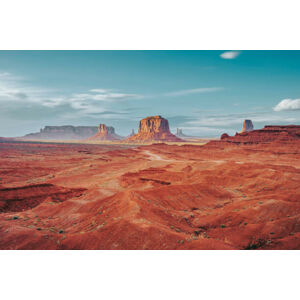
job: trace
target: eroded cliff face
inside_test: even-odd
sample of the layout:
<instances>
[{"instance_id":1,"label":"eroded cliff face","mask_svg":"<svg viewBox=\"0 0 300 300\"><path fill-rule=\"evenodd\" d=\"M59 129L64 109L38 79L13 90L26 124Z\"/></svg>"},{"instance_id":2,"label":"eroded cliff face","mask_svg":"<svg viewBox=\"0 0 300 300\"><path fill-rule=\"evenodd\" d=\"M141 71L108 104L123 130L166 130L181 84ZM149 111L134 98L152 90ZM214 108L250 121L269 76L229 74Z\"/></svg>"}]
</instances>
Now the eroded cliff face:
<instances>
[{"instance_id":1,"label":"eroded cliff face","mask_svg":"<svg viewBox=\"0 0 300 300\"><path fill-rule=\"evenodd\" d=\"M27 139L38 140L67 140L86 139L92 136L97 133L98 129L96 126L79 126L65 125L63 126L45 126L44 128L40 129L40 132L36 133L26 134L23 138Z\"/></svg>"},{"instance_id":2,"label":"eroded cliff face","mask_svg":"<svg viewBox=\"0 0 300 300\"><path fill-rule=\"evenodd\" d=\"M91 140L101 140L106 141L121 140L122 138L122 137L116 134L115 131L114 127L110 126L106 126L105 124L100 124L98 127L98 132L93 136L88 139Z\"/></svg>"},{"instance_id":3,"label":"eroded cliff face","mask_svg":"<svg viewBox=\"0 0 300 300\"><path fill-rule=\"evenodd\" d=\"M139 121L139 132L126 140L130 141L128 142L141 142L162 141L182 141L182 140L174 135L170 132L168 120L163 118L160 116L152 116L146 118Z\"/></svg>"},{"instance_id":4,"label":"eroded cliff face","mask_svg":"<svg viewBox=\"0 0 300 300\"><path fill-rule=\"evenodd\" d=\"M139 125L139 133L165 133L170 133L168 121L160 116L156 116L152 117L148 117L144 119L140 120Z\"/></svg>"},{"instance_id":5,"label":"eroded cliff face","mask_svg":"<svg viewBox=\"0 0 300 300\"><path fill-rule=\"evenodd\" d=\"M241 133L246 132L252 131L254 128L253 124L251 120L246 120L248 119L244 120L243 125L243 127Z\"/></svg>"},{"instance_id":6,"label":"eroded cliff face","mask_svg":"<svg viewBox=\"0 0 300 300\"><path fill-rule=\"evenodd\" d=\"M98 133L105 134L114 134L115 132L115 131L114 127L110 126L106 126L105 124L100 124L98 127Z\"/></svg>"}]
</instances>

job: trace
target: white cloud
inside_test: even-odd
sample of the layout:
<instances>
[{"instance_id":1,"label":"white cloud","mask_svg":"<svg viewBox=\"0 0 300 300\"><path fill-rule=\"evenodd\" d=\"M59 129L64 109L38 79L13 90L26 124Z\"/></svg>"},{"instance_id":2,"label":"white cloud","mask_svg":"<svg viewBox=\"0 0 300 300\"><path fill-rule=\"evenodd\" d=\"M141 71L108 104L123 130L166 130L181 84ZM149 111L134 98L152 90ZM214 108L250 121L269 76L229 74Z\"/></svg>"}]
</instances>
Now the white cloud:
<instances>
[{"instance_id":1,"label":"white cloud","mask_svg":"<svg viewBox=\"0 0 300 300\"><path fill-rule=\"evenodd\" d=\"M24 79L22 77L18 77L8 72L0 72L0 80L3 81L3 80L7 82L12 81L20 80Z\"/></svg>"},{"instance_id":2,"label":"white cloud","mask_svg":"<svg viewBox=\"0 0 300 300\"><path fill-rule=\"evenodd\" d=\"M89 91L89 92L96 93L106 93L112 91L108 89L92 89L90 90Z\"/></svg>"},{"instance_id":3,"label":"white cloud","mask_svg":"<svg viewBox=\"0 0 300 300\"><path fill-rule=\"evenodd\" d=\"M62 105L70 105L73 109L77 110L81 113L86 115L96 113L101 113L108 110L104 107L114 102L122 101L127 100L140 99L144 97L142 95L111 92L111 90L98 89L94 89L89 91L91 93L76 93L69 96L61 96L48 98L42 102L42 105L49 107L56 107Z\"/></svg>"},{"instance_id":4,"label":"white cloud","mask_svg":"<svg viewBox=\"0 0 300 300\"><path fill-rule=\"evenodd\" d=\"M221 87L211 87L209 88L200 88L190 89L175 91L162 94L165 96L172 96L176 97L177 96L181 96L191 94L205 93L219 91L225 89Z\"/></svg>"},{"instance_id":5,"label":"white cloud","mask_svg":"<svg viewBox=\"0 0 300 300\"><path fill-rule=\"evenodd\" d=\"M144 98L140 95L131 93L123 93L109 89L98 88L89 90L88 92L65 95L61 94L57 91L38 88L36 87L28 86L24 80L6 72L0 72L0 101L7 103L10 102L14 102L19 103L19 107L25 106L29 104L33 104L51 109L58 109L63 107L63 106L72 108L73 114L75 110L77 116L86 115L84 116L100 113L104 113L112 110L109 109L110 103L128 100Z\"/></svg>"},{"instance_id":6,"label":"white cloud","mask_svg":"<svg viewBox=\"0 0 300 300\"><path fill-rule=\"evenodd\" d=\"M80 93L74 94L69 97L68 96L68 101L72 101L70 102L77 101L100 101L109 102L125 100L134 99L138 99L143 98L143 96L138 94L132 94L113 92L110 90L104 90L94 89L90 91L94 91L91 93Z\"/></svg>"},{"instance_id":7,"label":"white cloud","mask_svg":"<svg viewBox=\"0 0 300 300\"><path fill-rule=\"evenodd\" d=\"M275 111L295 110L300 110L300 99L285 99L281 101L272 109Z\"/></svg>"},{"instance_id":8,"label":"white cloud","mask_svg":"<svg viewBox=\"0 0 300 300\"><path fill-rule=\"evenodd\" d=\"M25 85L22 78L13 76L12 74L6 72L2 72L1 74L0 72L0 101L24 101L26 98L26 101L34 102L38 100L38 96L42 91L39 89Z\"/></svg>"},{"instance_id":9,"label":"white cloud","mask_svg":"<svg viewBox=\"0 0 300 300\"><path fill-rule=\"evenodd\" d=\"M227 51L223 53L220 56L221 58L226 59L234 59L241 54L240 53L239 51Z\"/></svg>"}]
</instances>

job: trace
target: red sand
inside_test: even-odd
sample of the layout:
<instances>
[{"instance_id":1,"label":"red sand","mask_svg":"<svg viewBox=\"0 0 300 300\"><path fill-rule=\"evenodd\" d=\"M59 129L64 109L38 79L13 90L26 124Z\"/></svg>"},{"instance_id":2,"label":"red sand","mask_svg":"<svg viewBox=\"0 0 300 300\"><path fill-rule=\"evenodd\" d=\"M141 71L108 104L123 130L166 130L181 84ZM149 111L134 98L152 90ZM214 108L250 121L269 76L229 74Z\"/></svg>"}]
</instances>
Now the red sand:
<instances>
[{"instance_id":1,"label":"red sand","mask_svg":"<svg viewBox=\"0 0 300 300\"><path fill-rule=\"evenodd\" d=\"M81 145L25 143L0 143L0 249L300 249L300 142L283 143L276 142L260 144L238 145L227 143L213 143L203 146L152 145L135 148L122 145Z\"/></svg>"}]
</instances>

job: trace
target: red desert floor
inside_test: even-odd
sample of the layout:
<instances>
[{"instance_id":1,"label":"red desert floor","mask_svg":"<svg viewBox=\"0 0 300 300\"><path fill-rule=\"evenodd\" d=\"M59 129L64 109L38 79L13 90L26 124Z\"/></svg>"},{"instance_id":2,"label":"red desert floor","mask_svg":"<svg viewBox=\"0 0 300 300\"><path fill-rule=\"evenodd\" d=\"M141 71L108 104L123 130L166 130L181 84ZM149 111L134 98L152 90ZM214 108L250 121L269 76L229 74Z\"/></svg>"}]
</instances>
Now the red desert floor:
<instances>
[{"instance_id":1,"label":"red desert floor","mask_svg":"<svg viewBox=\"0 0 300 300\"><path fill-rule=\"evenodd\" d=\"M196 146L156 145L136 147L111 145L19 143L0 143L0 249L300 249L300 151L299 142L286 145L274 144L218 146L214 145Z\"/></svg>"}]
</instances>

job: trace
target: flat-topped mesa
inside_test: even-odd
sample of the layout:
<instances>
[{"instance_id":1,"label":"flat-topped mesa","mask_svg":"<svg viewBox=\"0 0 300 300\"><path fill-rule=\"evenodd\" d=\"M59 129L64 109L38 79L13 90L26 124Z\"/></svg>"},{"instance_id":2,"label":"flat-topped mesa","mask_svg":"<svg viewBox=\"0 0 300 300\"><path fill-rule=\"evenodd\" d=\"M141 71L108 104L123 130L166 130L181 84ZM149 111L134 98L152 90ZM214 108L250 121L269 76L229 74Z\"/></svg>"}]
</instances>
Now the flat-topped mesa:
<instances>
[{"instance_id":1,"label":"flat-topped mesa","mask_svg":"<svg viewBox=\"0 0 300 300\"><path fill-rule=\"evenodd\" d=\"M45 126L44 128L40 129L40 132L28 134L23 137L24 139L51 140L69 140L86 139L92 136L97 133L98 128L95 126L80 126L65 125L61 126Z\"/></svg>"},{"instance_id":2,"label":"flat-topped mesa","mask_svg":"<svg viewBox=\"0 0 300 300\"><path fill-rule=\"evenodd\" d=\"M98 132L93 136L88 139L91 140L108 140L106 141L115 140L121 140L122 138L122 137L116 134L115 131L114 127L110 126L106 126L105 124L99 124L98 128Z\"/></svg>"},{"instance_id":3,"label":"flat-topped mesa","mask_svg":"<svg viewBox=\"0 0 300 300\"><path fill-rule=\"evenodd\" d=\"M253 124L251 120L246 119L245 121L244 119L243 126L241 133L246 132L252 131L254 128Z\"/></svg>"},{"instance_id":4,"label":"flat-topped mesa","mask_svg":"<svg viewBox=\"0 0 300 300\"><path fill-rule=\"evenodd\" d=\"M163 118L160 116L152 116L146 118L139 121L139 129L138 133L127 139L127 141L132 142L140 142L163 141L172 141L176 142L178 141L182 141L182 140L174 135L170 132L168 120Z\"/></svg>"},{"instance_id":5,"label":"flat-topped mesa","mask_svg":"<svg viewBox=\"0 0 300 300\"><path fill-rule=\"evenodd\" d=\"M226 142L224 143L243 144L253 144L273 142L300 142L300 125L266 125L263 129L248 131L249 132L238 133L234 136L222 135L220 143Z\"/></svg>"}]
</instances>

